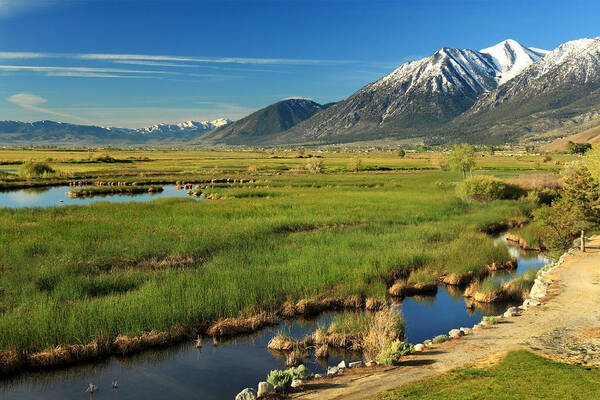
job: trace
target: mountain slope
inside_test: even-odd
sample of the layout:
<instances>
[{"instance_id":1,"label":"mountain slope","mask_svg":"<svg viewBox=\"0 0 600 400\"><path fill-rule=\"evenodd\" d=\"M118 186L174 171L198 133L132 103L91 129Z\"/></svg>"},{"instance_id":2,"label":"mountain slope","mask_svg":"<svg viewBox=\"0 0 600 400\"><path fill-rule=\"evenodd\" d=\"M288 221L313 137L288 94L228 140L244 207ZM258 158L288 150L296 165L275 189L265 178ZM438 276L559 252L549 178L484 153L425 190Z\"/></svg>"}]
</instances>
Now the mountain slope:
<instances>
[{"instance_id":1,"label":"mountain slope","mask_svg":"<svg viewBox=\"0 0 600 400\"><path fill-rule=\"evenodd\" d=\"M591 123L596 120L600 120L600 39L582 39L565 43L561 45L505 84L481 96L471 109L447 127L449 131L462 132L474 137L486 135L496 137L496 141L511 141L522 138L533 139L544 132L577 124Z\"/></svg>"},{"instance_id":2,"label":"mountain slope","mask_svg":"<svg viewBox=\"0 0 600 400\"><path fill-rule=\"evenodd\" d=\"M388 75L364 87L348 98L293 128L277 139L281 142L331 142L389 137L406 138L423 136L428 130L437 128L469 109L477 100L481 94L497 88L500 83L523 70L542 56L544 51L528 49L514 41L508 40L481 52L448 48L442 48L429 57L404 64Z\"/></svg>"},{"instance_id":3,"label":"mountain slope","mask_svg":"<svg viewBox=\"0 0 600 400\"><path fill-rule=\"evenodd\" d=\"M287 99L268 106L255 112L244 118L217 129L200 137L198 142L205 144L250 144L262 141L265 137L282 132L309 118L327 107L307 99Z\"/></svg>"}]
</instances>

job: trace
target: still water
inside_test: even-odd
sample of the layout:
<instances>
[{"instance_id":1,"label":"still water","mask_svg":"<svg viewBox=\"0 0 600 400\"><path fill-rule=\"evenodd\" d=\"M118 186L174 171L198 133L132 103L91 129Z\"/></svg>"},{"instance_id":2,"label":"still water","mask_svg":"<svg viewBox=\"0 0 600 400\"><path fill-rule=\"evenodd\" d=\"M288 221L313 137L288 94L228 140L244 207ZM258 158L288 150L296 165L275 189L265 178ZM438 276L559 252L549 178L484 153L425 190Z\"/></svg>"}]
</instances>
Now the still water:
<instances>
[{"instance_id":1,"label":"still water","mask_svg":"<svg viewBox=\"0 0 600 400\"><path fill-rule=\"evenodd\" d=\"M142 202L149 201L160 198L177 197L189 197L200 201L207 199L187 195L187 190L177 190L175 185L163 185L163 192L153 193L127 194L119 194L71 198L66 194L70 190L70 186L31 188L0 192L0 207L18 208L33 207L61 206L66 205L83 205L95 202L128 202L133 201Z\"/></svg>"}]
</instances>

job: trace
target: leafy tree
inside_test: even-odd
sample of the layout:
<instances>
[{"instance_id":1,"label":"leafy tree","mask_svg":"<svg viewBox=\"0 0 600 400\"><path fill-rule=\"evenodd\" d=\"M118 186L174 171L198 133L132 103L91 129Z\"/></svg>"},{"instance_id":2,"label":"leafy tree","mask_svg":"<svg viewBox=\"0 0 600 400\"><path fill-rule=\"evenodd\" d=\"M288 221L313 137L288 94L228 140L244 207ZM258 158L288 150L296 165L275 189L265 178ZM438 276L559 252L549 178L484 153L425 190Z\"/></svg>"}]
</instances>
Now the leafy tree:
<instances>
[{"instance_id":1,"label":"leafy tree","mask_svg":"<svg viewBox=\"0 0 600 400\"><path fill-rule=\"evenodd\" d=\"M306 167L307 170L312 173L321 173L323 169L323 159L319 158L312 157L307 160Z\"/></svg>"},{"instance_id":2,"label":"leafy tree","mask_svg":"<svg viewBox=\"0 0 600 400\"><path fill-rule=\"evenodd\" d=\"M570 154L584 154L593 147L590 143L575 143L571 141L570 140L567 144L567 149Z\"/></svg>"},{"instance_id":3,"label":"leafy tree","mask_svg":"<svg viewBox=\"0 0 600 400\"><path fill-rule=\"evenodd\" d=\"M597 228L600 224L600 210L598 206L600 198L600 188L597 181L586 166L582 165L570 172L564 179L564 185L561 193L562 197L558 200L552 202L550 206L544 206L534 211L534 220L546 229L542 239L547 246L554 250L561 251L571 247L573 241L580 232Z\"/></svg>"},{"instance_id":4,"label":"leafy tree","mask_svg":"<svg viewBox=\"0 0 600 400\"><path fill-rule=\"evenodd\" d=\"M532 145L527 145L525 148L526 152L529 153L534 153L535 149L536 148Z\"/></svg>"},{"instance_id":5,"label":"leafy tree","mask_svg":"<svg viewBox=\"0 0 600 400\"><path fill-rule=\"evenodd\" d=\"M360 158L356 157L349 162L348 168L350 171L357 172L361 170L362 168L362 161Z\"/></svg>"},{"instance_id":6,"label":"leafy tree","mask_svg":"<svg viewBox=\"0 0 600 400\"><path fill-rule=\"evenodd\" d=\"M475 148L469 144L465 143L459 145L455 144L452 152L448 155L447 159L448 163L452 169L457 170L461 170L463 174L463 178L465 179L467 170L472 177L472 170L475 165L476 154L475 153Z\"/></svg>"},{"instance_id":7,"label":"leafy tree","mask_svg":"<svg viewBox=\"0 0 600 400\"><path fill-rule=\"evenodd\" d=\"M406 154L405 150L403 149L399 149L397 153L400 158L404 158Z\"/></svg>"}]
</instances>

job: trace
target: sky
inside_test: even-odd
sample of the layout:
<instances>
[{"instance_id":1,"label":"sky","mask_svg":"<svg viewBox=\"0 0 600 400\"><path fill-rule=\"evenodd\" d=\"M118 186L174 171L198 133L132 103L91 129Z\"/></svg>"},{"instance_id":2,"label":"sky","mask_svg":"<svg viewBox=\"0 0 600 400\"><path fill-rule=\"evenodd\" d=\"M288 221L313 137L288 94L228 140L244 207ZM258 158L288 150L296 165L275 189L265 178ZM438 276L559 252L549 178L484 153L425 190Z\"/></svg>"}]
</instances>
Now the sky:
<instances>
[{"instance_id":1,"label":"sky","mask_svg":"<svg viewBox=\"0 0 600 400\"><path fill-rule=\"evenodd\" d=\"M564 41L599 36L600 1L518 0L491 1L483 0L354 1L274 0L265 1L137 0L0 0L0 120L33 121L47 119L65 122L134 128L164 123L223 118L238 119L258 109L286 98L303 97L322 103L338 101L392 71L404 62L428 56L441 47L480 49L510 38L529 46L551 50Z\"/></svg>"}]
</instances>

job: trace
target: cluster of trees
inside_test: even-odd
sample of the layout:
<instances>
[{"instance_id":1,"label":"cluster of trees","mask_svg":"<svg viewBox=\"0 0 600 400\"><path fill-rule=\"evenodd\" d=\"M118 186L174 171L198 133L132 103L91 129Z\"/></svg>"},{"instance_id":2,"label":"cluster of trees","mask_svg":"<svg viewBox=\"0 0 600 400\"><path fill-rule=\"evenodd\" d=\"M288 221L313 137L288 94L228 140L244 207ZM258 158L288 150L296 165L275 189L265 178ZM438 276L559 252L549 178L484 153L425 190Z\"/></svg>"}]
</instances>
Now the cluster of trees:
<instances>
[{"instance_id":1,"label":"cluster of trees","mask_svg":"<svg viewBox=\"0 0 600 400\"><path fill-rule=\"evenodd\" d=\"M530 198L538 198L539 207L532 212L534 220L541 229L542 240L548 248L561 252L571 247L575 239L586 232L593 231L600 229L600 147L594 149L589 143L570 143L569 150L572 154L585 154L582 160L569 165L562 171L562 188L557 192L552 189L534 189ZM478 177L472 178L472 170L475 166L476 158L475 148L468 144L454 145L453 151L445 158L451 168L462 172L464 179L468 174L471 178L457 186L460 197L472 200L490 200L506 198L513 198L519 193L513 186L505 184L499 180L487 177Z\"/></svg>"},{"instance_id":2,"label":"cluster of trees","mask_svg":"<svg viewBox=\"0 0 600 400\"><path fill-rule=\"evenodd\" d=\"M592 145L589 143L575 143L571 141L570 140L567 144L567 151L571 154L579 154L584 155L587 151L592 149Z\"/></svg>"}]
</instances>

